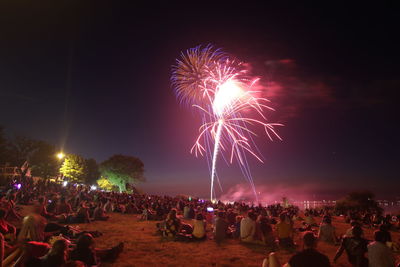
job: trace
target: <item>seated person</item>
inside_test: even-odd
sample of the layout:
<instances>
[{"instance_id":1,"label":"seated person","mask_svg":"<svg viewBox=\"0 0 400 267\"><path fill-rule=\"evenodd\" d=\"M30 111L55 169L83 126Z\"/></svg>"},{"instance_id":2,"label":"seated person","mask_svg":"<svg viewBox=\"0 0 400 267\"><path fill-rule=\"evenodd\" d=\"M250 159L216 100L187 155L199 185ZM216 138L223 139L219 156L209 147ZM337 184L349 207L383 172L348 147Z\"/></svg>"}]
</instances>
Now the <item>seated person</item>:
<instances>
[{"instance_id":1,"label":"seated person","mask_svg":"<svg viewBox=\"0 0 400 267\"><path fill-rule=\"evenodd\" d=\"M352 229L352 237L345 237L342 241L340 248L337 251L333 261L336 263L336 260L342 255L343 251L346 251L348 258L349 262L354 266L367 267L369 262L365 256L366 251L367 253L367 249L368 241L362 237L363 233L361 226L354 226Z\"/></svg>"},{"instance_id":2,"label":"seated person","mask_svg":"<svg viewBox=\"0 0 400 267\"><path fill-rule=\"evenodd\" d=\"M275 239L272 228L267 217L261 217L258 223L261 234L261 239L264 245L266 245L268 250L271 251L275 250L276 248Z\"/></svg>"},{"instance_id":3,"label":"seated person","mask_svg":"<svg viewBox=\"0 0 400 267\"><path fill-rule=\"evenodd\" d=\"M306 212L305 214L304 223L309 226L317 226L317 225L314 218L311 214Z\"/></svg>"},{"instance_id":4,"label":"seated person","mask_svg":"<svg viewBox=\"0 0 400 267\"><path fill-rule=\"evenodd\" d=\"M66 199L63 195L63 198L62 196L58 205L57 204L56 212L57 214L61 214L70 215L72 212L72 208L70 204L66 202Z\"/></svg>"},{"instance_id":5,"label":"seated person","mask_svg":"<svg viewBox=\"0 0 400 267\"><path fill-rule=\"evenodd\" d=\"M303 250L294 255L290 258L288 263L283 266L296 267L331 267L329 260L327 256L321 253L316 250L317 243L317 239L311 231L307 231L303 236ZM262 267L279 267L281 266L277 257L275 253L270 253L268 258L264 259Z\"/></svg>"},{"instance_id":6,"label":"seated person","mask_svg":"<svg viewBox=\"0 0 400 267\"><path fill-rule=\"evenodd\" d=\"M80 236L77 241L76 247L70 254L70 259L76 261L81 261L87 266L99 266L101 261L105 261L112 260L116 259L123 249L123 243L120 243L116 246L110 249L96 249L94 246L94 238L89 234L87 233Z\"/></svg>"},{"instance_id":7,"label":"seated person","mask_svg":"<svg viewBox=\"0 0 400 267\"><path fill-rule=\"evenodd\" d=\"M206 223L202 214L200 213L198 214L197 214L193 224L193 230L192 235L195 240L202 240L206 239Z\"/></svg>"},{"instance_id":8,"label":"seated person","mask_svg":"<svg viewBox=\"0 0 400 267\"><path fill-rule=\"evenodd\" d=\"M375 241L369 244L368 247L368 255L369 267L394 267L395 265L395 259L390 248L386 246L387 238L386 234L382 231L379 230L374 232L374 239Z\"/></svg>"},{"instance_id":9,"label":"seated person","mask_svg":"<svg viewBox=\"0 0 400 267\"><path fill-rule=\"evenodd\" d=\"M332 244L336 244L337 242L337 240L335 232L335 227L332 226L330 217L324 217L321 224L319 228L318 237L319 240Z\"/></svg>"},{"instance_id":10,"label":"seated person","mask_svg":"<svg viewBox=\"0 0 400 267\"><path fill-rule=\"evenodd\" d=\"M214 238L217 243L219 243L223 241L227 238L228 224L228 223L225 219L225 213L219 210L218 215L215 221L214 234Z\"/></svg>"},{"instance_id":11,"label":"seated person","mask_svg":"<svg viewBox=\"0 0 400 267\"><path fill-rule=\"evenodd\" d=\"M310 230L303 235L303 250L290 258L289 263L290 267L329 267L330 263L328 257L321 253L316 250L317 243L317 239L314 235Z\"/></svg>"},{"instance_id":12,"label":"seated person","mask_svg":"<svg viewBox=\"0 0 400 267\"><path fill-rule=\"evenodd\" d=\"M106 215L102 206L102 203L99 201L94 211L93 216L94 220L96 220L105 221L109 219L109 216Z\"/></svg>"},{"instance_id":13,"label":"seated person","mask_svg":"<svg viewBox=\"0 0 400 267\"><path fill-rule=\"evenodd\" d=\"M280 246L286 249L292 249L294 248L293 235L293 229L291 224L287 222L286 216L285 212L280 214L280 219L279 223L276 224L276 230Z\"/></svg>"},{"instance_id":14,"label":"seated person","mask_svg":"<svg viewBox=\"0 0 400 267\"><path fill-rule=\"evenodd\" d=\"M60 240L55 241L52 246L48 253L40 259L40 266L43 267L59 267L64 266L67 260L67 255L69 242L67 240L63 239L58 239Z\"/></svg>"},{"instance_id":15,"label":"seated person","mask_svg":"<svg viewBox=\"0 0 400 267\"><path fill-rule=\"evenodd\" d=\"M240 229L240 237L242 242L253 243L255 243L256 223L256 216L254 212L253 211L249 211L246 217L241 220Z\"/></svg>"},{"instance_id":16,"label":"seated person","mask_svg":"<svg viewBox=\"0 0 400 267\"><path fill-rule=\"evenodd\" d=\"M179 234L181 222L180 221L177 217L177 210L172 208L167 217L165 221L165 232L164 234L168 237L175 237L178 232Z\"/></svg>"}]
</instances>

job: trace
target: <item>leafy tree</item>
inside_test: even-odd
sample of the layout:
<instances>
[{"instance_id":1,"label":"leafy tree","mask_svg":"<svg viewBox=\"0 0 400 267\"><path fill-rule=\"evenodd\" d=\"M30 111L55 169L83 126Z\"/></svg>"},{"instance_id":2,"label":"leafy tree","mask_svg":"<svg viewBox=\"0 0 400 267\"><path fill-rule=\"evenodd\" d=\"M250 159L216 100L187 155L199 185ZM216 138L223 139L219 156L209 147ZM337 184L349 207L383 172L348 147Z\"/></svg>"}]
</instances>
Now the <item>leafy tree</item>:
<instances>
[{"instance_id":1,"label":"leafy tree","mask_svg":"<svg viewBox=\"0 0 400 267\"><path fill-rule=\"evenodd\" d=\"M64 159L64 161L60 169L60 172L72 182L78 182L80 183L85 181L86 173L86 162L84 158L78 155L72 154L68 154Z\"/></svg>"},{"instance_id":2,"label":"leafy tree","mask_svg":"<svg viewBox=\"0 0 400 267\"><path fill-rule=\"evenodd\" d=\"M101 178L97 180L97 182L98 186L104 190L109 191L114 191L114 190L116 186L115 186L112 184L110 182L107 178L103 177L101 177Z\"/></svg>"},{"instance_id":3,"label":"leafy tree","mask_svg":"<svg viewBox=\"0 0 400 267\"><path fill-rule=\"evenodd\" d=\"M42 142L38 142L38 146L36 150L32 154L30 157L29 164L31 171L32 176L38 176L44 178L51 178L57 176L58 174L60 163L56 156L56 151L55 147L45 142L41 141Z\"/></svg>"},{"instance_id":4,"label":"leafy tree","mask_svg":"<svg viewBox=\"0 0 400 267\"><path fill-rule=\"evenodd\" d=\"M34 140L24 136L18 135L16 135L7 145L7 149L9 154L9 158L8 159L11 164L19 167L27 161L29 161L29 160L33 153L37 150L40 145L40 141Z\"/></svg>"},{"instance_id":5,"label":"leafy tree","mask_svg":"<svg viewBox=\"0 0 400 267\"><path fill-rule=\"evenodd\" d=\"M377 202L374 200L375 196L372 192L368 191L353 191L355 192L350 192L347 196L342 199L338 200L335 207L339 212L345 213L348 211L359 211L363 212L368 211L376 211L380 212L382 210L379 206Z\"/></svg>"},{"instance_id":6,"label":"leafy tree","mask_svg":"<svg viewBox=\"0 0 400 267\"><path fill-rule=\"evenodd\" d=\"M98 179L99 179L100 175L99 167L95 159L86 159L85 162L85 177L84 179L86 184L95 184Z\"/></svg>"},{"instance_id":7,"label":"leafy tree","mask_svg":"<svg viewBox=\"0 0 400 267\"><path fill-rule=\"evenodd\" d=\"M142 161L138 158L132 156L118 155L114 155L107 160L101 163L100 168L101 175L108 179L109 182L114 185L119 187L120 192L126 191L126 184L130 184L139 181L144 181L144 165Z\"/></svg>"},{"instance_id":8,"label":"leafy tree","mask_svg":"<svg viewBox=\"0 0 400 267\"><path fill-rule=\"evenodd\" d=\"M2 165L6 163L7 161L7 144L7 140L4 134L4 130L2 126L0 126L0 165Z\"/></svg>"}]
</instances>

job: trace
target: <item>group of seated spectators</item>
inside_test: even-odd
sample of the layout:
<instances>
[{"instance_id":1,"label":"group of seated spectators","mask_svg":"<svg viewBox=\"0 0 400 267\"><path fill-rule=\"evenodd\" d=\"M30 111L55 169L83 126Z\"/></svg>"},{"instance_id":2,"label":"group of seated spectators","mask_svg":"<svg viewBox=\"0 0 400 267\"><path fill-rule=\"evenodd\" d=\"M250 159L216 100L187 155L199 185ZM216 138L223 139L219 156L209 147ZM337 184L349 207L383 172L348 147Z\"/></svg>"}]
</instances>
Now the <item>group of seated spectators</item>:
<instances>
[{"instance_id":1,"label":"group of seated spectators","mask_svg":"<svg viewBox=\"0 0 400 267\"><path fill-rule=\"evenodd\" d=\"M48 267L69 266L97 266L103 261L114 261L122 251L124 246L122 242L109 249L96 249L94 238L103 234L97 231L81 231L72 224L77 223L88 223L94 220L107 220L108 218L103 207L103 203L107 203L108 199L100 197L95 200L89 193L88 189L83 187L79 188L74 186L66 187L53 183L39 181L38 183L28 182L22 184L21 188L15 188L12 184L4 189L0 196L0 266L44 266ZM24 217L21 216L20 204L33 206L30 214Z\"/></svg>"},{"instance_id":2,"label":"group of seated spectators","mask_svg":"<svg viewBox=\"0 0 400 267\"><path fill-rule=\"evenodd\" d=\"M352 266L395 267L393 252L396 248L396 242L392 241L390 231L398 229L398 223L392 217L371 213L350 212L343 217L351 225L344 236L338 236L333 222L338 214L331 208L311 209L304 210L304 217L297 206L284 207L279 204L264 206L236 202L232 203L212 202L195 198L162 196L131 193L105 192L71 184L64 186L49 182L40 181L36 183L29 180L20 182L22 186L17 189L11 184L0 196L0 254L3 266L13 265L18 266L97 266L101 261L113 261L123 249L123 242L109 249L101 250L95 248L95 238L102 234L97 231L81 231L72 224L81 223L89 223L95 220L108 221L112 212L135 214L141 220L156 220L157 230L164 239L187 242L213 240L219 244L228 239L235 239L245 244L263 246L269 254L262 266L280 266L276 251L285 250L294 254L300 247L295 241L295 235L303 234L302 243L304 249L292 256L287 265L292 267L301 266L330 266L330 260L317 250L317 240L332 246L338 246L337 253L331 262L336 262L345 251ZM363 228L376 227L373 243L363 238ZM22 217L19 205L33 205L33 214Z\"/></svg>"}]
</instances>

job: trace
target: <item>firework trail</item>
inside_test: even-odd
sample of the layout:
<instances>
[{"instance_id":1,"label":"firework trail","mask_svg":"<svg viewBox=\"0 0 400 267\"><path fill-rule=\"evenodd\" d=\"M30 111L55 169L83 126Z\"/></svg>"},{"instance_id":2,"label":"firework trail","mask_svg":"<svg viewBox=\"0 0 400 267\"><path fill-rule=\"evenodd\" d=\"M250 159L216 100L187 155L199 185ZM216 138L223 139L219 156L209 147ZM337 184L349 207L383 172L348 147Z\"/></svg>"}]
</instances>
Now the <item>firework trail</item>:
<instances>
[{"instance_id":1,"label":"firework trail","mask_svg":"<svg viewBox=\"0 0 400 267\"><path fill-rule=\"evenodd\" d=\"M269 139L273 140L274 136L281 140L274 127L283 125L276 123L269 123L264 114L264 110L274 110L268 106L269 99L256 96L261 92L254 89L259 80L248 76L241 62L233 60L220 49L216 49L209 45L204 47L198 46L189 50L185 53L181 53L181 59L177 59L176 63L173 67L171 81L177 96L181 103L186 103L199 110L203 117L203 123L199 129L199 134L191 150L196 156L210 153L211 163L211 181L210 194L211 200L215 200L214 183L216 177L218 179L216 168L218 156L221 151L230 151L228 160L231 164L235 158L238 162L242 172L250 184L257 200L255 188L247 161L246 152L262 162L261 156L254 152L255 145L251 136L257 136L249 127L259 126L263 127ZM212 140L214 144L213 151L209 151ZM249 113L254 113L254 117L250 117Z\"/></svg>"}]
</instances>

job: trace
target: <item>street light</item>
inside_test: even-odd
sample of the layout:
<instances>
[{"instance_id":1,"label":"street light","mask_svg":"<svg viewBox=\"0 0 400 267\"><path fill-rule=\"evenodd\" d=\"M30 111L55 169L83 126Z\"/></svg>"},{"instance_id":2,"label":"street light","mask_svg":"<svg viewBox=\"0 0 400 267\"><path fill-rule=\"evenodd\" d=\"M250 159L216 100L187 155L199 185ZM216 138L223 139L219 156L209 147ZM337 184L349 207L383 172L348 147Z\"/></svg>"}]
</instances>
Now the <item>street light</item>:
<instances>
[{"instance_id":1,"label":"street light","mask_svg":"<svg viewBox=\"0 0 400 267\"><path fill-rule=\"evenodd\" d=\"M62 159L65 157L65 154L61 152L57 154L57 158L61 160Z\"/></svg>"}]
</instances>

